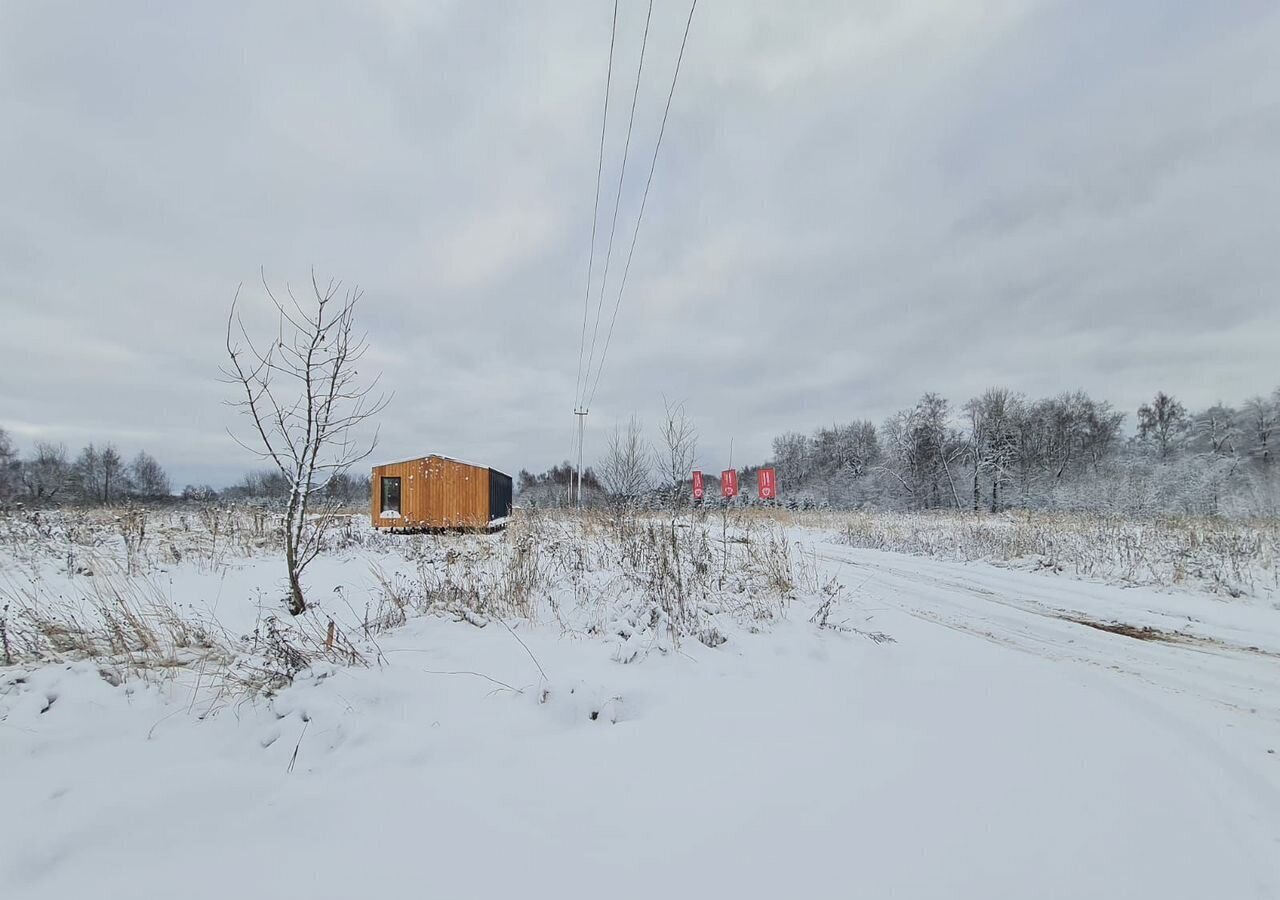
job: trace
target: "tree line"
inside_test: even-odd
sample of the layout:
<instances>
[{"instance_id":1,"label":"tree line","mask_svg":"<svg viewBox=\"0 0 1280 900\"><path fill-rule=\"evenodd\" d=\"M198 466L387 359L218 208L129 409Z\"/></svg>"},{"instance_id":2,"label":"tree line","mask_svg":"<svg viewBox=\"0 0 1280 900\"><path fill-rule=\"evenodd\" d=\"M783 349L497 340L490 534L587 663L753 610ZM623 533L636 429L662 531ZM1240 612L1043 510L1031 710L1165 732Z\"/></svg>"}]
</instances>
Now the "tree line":
<instances>
[{"instance_id":1,"label":"tree line","mask_svg":"<svg viewBox=\"0 0 1280 900\"><path fill-rule=\"evenodd\" d=\"M291 483L279 469L265 468L247 473L239 483L218 491L206 486L200 489L205 498L276 503L286 503L291 492ZM342 504L367 503L370 497L370 475L346 471L333 474L323 485L317 485L316 493L324 499L336 501Z\"/></svg>"},{"instance_id":2,"label":"tree line","mask_svg":"<svg viewBox=\"0 0 1280 900\"><path fill-rule=\"evenodd\" d=\"M188 484L176 494L167 471L151 454L142 450L127 462L114 445L90 443L72 457L63 443L37 442L29 454L23 457L6 431L0 427L0 503L45 506L66 504L89 505L109 505L129 501L154 502L180 500L195 502L225 500L279 504L287 500L291 485L276 468L248 472L239 483L219 490L209 485ZM343 472L330 479L322 491L326 498L345 504L368 501L370 476Z\"/></svg>"},{"instance_id":3,"label":"tree line","mask_svg":"<svg viewBox=\"0 0 1280 900\"><path fill-rule=\"evenodd\" d=\"M1274 460L1280 429L1280 389L1233 406L1221 403L1193 411L1164 391L1137 408L1133 433L1125 433L1126 414L1080 390L1037 400L998 386L956 407L938 393L926 393L912 406L894 413L878 426L867 420L820 428L808 435L790 432L773 439L773 457L782 491L837 506L972 509L1051 508L1138 513L1276 515L1280 501Z\"/></svg>"},{"instance_id":4,"label":"tree line","mask_svg":"<svg viewBox=\"0 0 1280 900\"><path fill-rule=\"evenodd\" d=\"M1080 390L1036 399L996 386L958 405L937 393L928 393L878 424L865 418L818 428L809 433L787 432L772 439L772 459L739 467L742 494L735 503L754 503L754 473L764 464L777 469L780 505L876 509L955 509L999 512L1015 509L1049 509L1127 514L1183 514L1275 517L1280 514L1280 466L1274 464L1280 435L1280 390L1233 405L1218 403L1194 411L1163 391L1135 410L1132 429L1126 429L1127 413ZM689 502L697 434L682 405L668 404L655 440L649 441L636 417L610 432L603 457L584 473L584 504ZM564 505L572 502L573 466L566 462L538 475L522 470L517 483L523 501L532 505ZM719 480L714 471L705 474L706 502L719 503Z\"/></svg>"},{"instance_id":5,"label":"tree line","mask_svg":"<svg viewBox=\"0 0 1280 900\"><path fill-rule=\"evenodd\" d=\"M0 503L26 502L36 505L61 503L110 504L127 500L156 500L172 497L172 487L168 474L158 461L146 451L140 451L127 462L113 444L87 444L75 458L70 456L65 445L51 442L38 442L30 454L22 457L5 429L0 429Z\"/></svg>"}]
</instances>

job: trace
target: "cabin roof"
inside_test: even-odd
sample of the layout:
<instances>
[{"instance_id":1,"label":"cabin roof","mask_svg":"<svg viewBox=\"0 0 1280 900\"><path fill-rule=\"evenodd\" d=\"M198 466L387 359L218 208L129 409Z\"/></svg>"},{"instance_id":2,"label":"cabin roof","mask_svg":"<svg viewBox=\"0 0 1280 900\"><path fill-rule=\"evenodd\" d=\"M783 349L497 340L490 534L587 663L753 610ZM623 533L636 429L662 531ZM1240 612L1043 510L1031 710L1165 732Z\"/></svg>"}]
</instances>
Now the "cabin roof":
<instances>
[{"instance_id":1,"label":"cabin roof","mask_svg":"<svg viewBox=\"0 0 1280 900\"><path fill-rule=\"evenodd\" d=\"M407 463L431 459L436 459L455 463L478 469L491 469L492 467L480 465L464 460L433 453L422 456L387 462L373 466L374 469L393 465L401 465Z\"/></svg>"}]
</instances>

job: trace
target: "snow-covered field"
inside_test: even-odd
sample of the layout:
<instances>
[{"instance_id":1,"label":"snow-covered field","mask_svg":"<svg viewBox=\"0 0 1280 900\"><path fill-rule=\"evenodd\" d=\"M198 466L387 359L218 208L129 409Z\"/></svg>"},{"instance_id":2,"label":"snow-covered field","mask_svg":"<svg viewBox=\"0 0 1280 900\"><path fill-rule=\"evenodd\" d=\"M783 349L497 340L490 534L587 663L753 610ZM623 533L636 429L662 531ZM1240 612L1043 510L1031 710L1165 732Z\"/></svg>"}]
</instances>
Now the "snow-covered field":
<instances>
[{"instance_id":1,"label":"snow-covered field","mask_svg":"<svg viewBox=\"0 0 1280 900\"><path fill-rule=\"evenodd\" d=\"M0 586L15 665L0 669L0 896L17 898L268 897L611 897L1280 898L1280 614L1270 551L1238 554L1248 576L1217 578L1212 567L1173 579L1100 569L1092 581L1042 557L981 561L918 539L891 550L867 548L868 523L762 517L639 520L620 532L606 523L534 516L492 536L386 537L355 523L336 536L306 578L316 609L300 623L281 614L282 572L264 521L185 512L137 521L9 520L0 531Z\"/></svg>"}]
</instances>

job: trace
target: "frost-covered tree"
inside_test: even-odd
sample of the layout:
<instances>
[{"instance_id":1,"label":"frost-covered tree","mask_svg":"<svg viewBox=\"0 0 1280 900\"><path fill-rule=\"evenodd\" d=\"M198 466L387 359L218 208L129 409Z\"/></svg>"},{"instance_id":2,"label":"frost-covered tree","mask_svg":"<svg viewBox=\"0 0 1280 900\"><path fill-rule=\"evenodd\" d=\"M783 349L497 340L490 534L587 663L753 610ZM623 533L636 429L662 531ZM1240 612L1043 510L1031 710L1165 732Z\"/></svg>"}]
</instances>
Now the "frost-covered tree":
<instances>
[{"instance_id":1,"label":"frost-covered tree","mask_svg":"<svg viewBox=\"0 0 1280 900\"><path fill-rule=\"evenodd\" d=\"M885 422L881 433L890 464L887 468L907 492L909 505L918 508L937 508L943 506L948 497L957 508L960 504L951 466L963 445L959 437L949 426L950 407L946 399L935 393L926 393L912 409L900 411Z\"/></svg>"},{"instance_id":2,"label":"frost-covered tree","mask_svg":"<svg viewBox=\"0 0 1280 900\"><path fill-rule=\"evenodd\" d=\"M1276 442L1280 428L1280 388L1270 397L1256 396L1246 401L1241 412L1240 427L1248 456L1264 468L1269 468L1276 452Z\"/></svg>"},{"instance_id":3,"label":"frost-covered tree","mask_svg":"<svg viewBox=\"0 0 1280 900\"><path fill-rule=\"evenodd\" d=\"M970 432L968 442L973 466L972 499L974 512L978 510L982 504L981 478L986 476L990 487L990 508L993 513L1000 509L1003 495L1002 488L1012 473L1014 464L1018 457L1018 443L1021 432L1019 425L1024 413L1024 403L1022 397L1004 388L990 388L980 397L971 400L964 406L969 420Z\"/></svg>"},{"instance_id":4,"label":"frost-covered tree","mask_svg":"<svg viewBox=\"0 0 1280 900\"><path fill-rule=\"evenodd\" d=\"M1191 416L1188 432L1188 445L1191 450L1216 456L1235 456L1240 438L1240 415L1238 411L1220 402Z\"/></svg>"},{"instance_id":5,"label":"frost-covered tree","mask_svg":"<svg viewBox=\"0 0 1280 900\"><path fill-rule=\"evenodd\" d=\"M355 330L355 313L363 292L356 288L343 291L341 283L331 279L323 290L312 271L311 295L300 301L286 284L287 302L277 298L263 276L263 286L275 324L254 341L239 312L240 290L236 292L228 319L225 343L230 363L222 370L240 394L234 404L250 423L250 438L238 442L275 468L289 485L283 528L291 614L300 615L307 607L301 579L305 568L319 552L323 533L333 520L339 505L325 494L330 482L373 451L378 435L361 440L360 429L386 406L389 398L375 393L377 379L362 381L357 370L368 346L366 338Z\"/></svg>"},{"instance_id":6,"label":"frost-covered tree","mask_svg":"<svg viewBox=\"0 0 1280 900\"><path fill-rule=\"evenodd\" d=\"M799 485L809 476L811 467L810 441L801 433L789 432L774 438L772 444L774 466L781 483L789 485Z\"/></svg>"},{"instance_id":7,"label":"frost-covered tree","mask_svg":"<svg viewBox=\"0 0 1280 900\"><path fill-rule=\"evenodd\" d=\"M829 476L847 473L857 478L880 461L879 439L874 423L867 421L855 421L844 425L836 425L829 429L820 429L810 442L813 447L813 466L820 473Z\"/></svg>"},{"instance_id":8,"label":"frost-covered tree","mask_svg":"<svg viewBox=\"0 0 1280 900\"><path fill-rule=\"evenodd\" d=\"M609 437L605 456L599 467L599 477L605 490L614 502L621 505L633 502L645 493L652 485L653 456L643 437L643 430L637 418L632 416L625 428L616 425Z\"/></svg>"},{"instance_id":9,"label":"frost-covered tree","mask_svg":"<svg viewBox=\"0 0 1280 900\"><path fill-rule=\"evenodd\" d=\"M1137 411L1138 423L1138 434L1141 439L1153 441L1160 458L1164 459L1168 457L1174 448L1176 441L1185 429L1186 423L1185 406L1169 395L1160 390L1151 403L1141 405Z\"/></svg>"}]
</instances>

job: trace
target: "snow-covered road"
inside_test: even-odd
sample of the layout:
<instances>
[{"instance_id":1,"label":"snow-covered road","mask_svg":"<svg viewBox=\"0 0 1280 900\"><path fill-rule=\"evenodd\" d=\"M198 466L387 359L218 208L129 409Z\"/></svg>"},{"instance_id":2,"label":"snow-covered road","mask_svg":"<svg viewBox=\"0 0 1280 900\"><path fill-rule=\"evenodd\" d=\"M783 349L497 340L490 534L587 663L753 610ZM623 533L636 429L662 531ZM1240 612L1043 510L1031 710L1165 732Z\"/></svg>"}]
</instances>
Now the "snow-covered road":
<instances>
[{"instance_id":1,"label":"snow-covered road","mask_svg":"<svg viewBox=\"0 0 1280 900\"><path fill-rule=\"evenodd\" d=\"M869 596L909 615L1053 660L1068 660L1102 667L1175 693L1190 695L1257 716L1273 725L1280 722L1280 611L1246 606L1198 594L1104 585L1001 568L986 563L960 564L821 543L815 549L820 558L853 573L844 577Z\"/></svg>"},{"instance_id":2,"label":"snow-covered road","mask_svg":"<svg viewBox=\"0 0 1280 900\"><path fill-rule=\"evenodd\" d=\"M1205 792L1213 796L1205 815L1218 815L1258 874L1259 896L1277 893L1280 846L1280 613L1192 593L1103 585L977 563L961 564L821 543L812 549L821 558L847 571L846 582L860 585L868 604L880 605L881 622L896 613L1053 664L1064 684L1080 679L1090 684L1091 706L1100 714L1105 709L1128 713L1144 730L1154 756L1177 760L1179 772L1165 785L1170 792ZM957 655L981 652L956 648ZM902 629L900 620L886 627ZM1105 734L1095 735L1105 748Z\"/></svg>"},{"instance_id":3,"label":"snow-covered road","mask_svg":"<svg viewBox=\"0 0 1280 900\"><path fill-rule=\"evenodd\" d=\"M1197 594L1099 586L1061 577L858 550L814 541L808 549L850 588L837 619L896 638L885 644L811 625L804 605L763 633L736 632L718 649L686 643L679 653L620 666L597 639L565 636L553 625L519 629L523 644L504 631L421 617L383 640L388 666L344 671L285 690L271 709L248 703L199 722L189 685L129 693L105 684L91 665L37 669L0 698L0 894L7 898L274 897L686 897L1129 898L1280 898L1280 658L1280 612ZM1069 619L1157 628L1186 637L1143 641ZM495 691L492 678L524 691Z\"/></svg>"}]
</instances>

